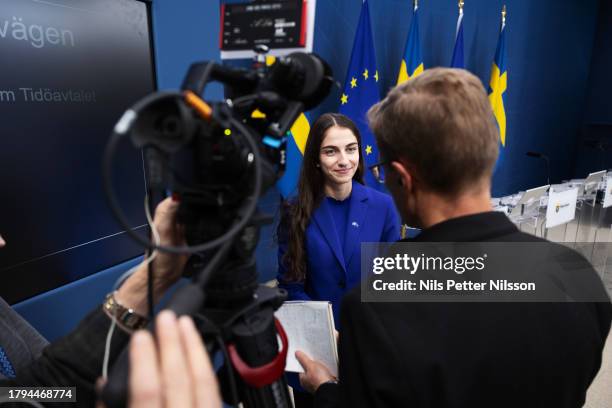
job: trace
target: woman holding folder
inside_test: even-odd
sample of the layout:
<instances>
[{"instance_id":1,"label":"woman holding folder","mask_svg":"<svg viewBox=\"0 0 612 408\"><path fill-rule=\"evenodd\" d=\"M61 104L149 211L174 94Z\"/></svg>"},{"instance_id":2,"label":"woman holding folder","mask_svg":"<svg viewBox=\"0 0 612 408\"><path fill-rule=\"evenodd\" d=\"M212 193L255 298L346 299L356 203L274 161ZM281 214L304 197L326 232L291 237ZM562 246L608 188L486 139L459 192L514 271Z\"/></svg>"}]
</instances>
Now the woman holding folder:
<instances>
[{"instance_id":1,"label":"woman holding folder","mask_svg":"<svg viewBox=\"0 0 612 408\"><path fill-rule=\"evenodd\" d=\"M278 232L279 250L278 254L279 264L278 278L279 286L288 290L290 300L325 300L331 302L336 323L338 323L340 301L344 293L361 281L360 260L360 242L392 242L399 239L400 222L391 197L363 185L364 167L360 133L355 124L344 115L332 113L322 114L313 124L306 143L296 198L284 205Z\"/></svg>"},{"instance_id":2,"label":"woman holding folder","mask_svg":"<svg viewBox=\"0 0 612 408\"><path fill-rule=\"evenodd\" d=\"M278 231L279 286L287 290L289 300L323 300L331 302L335 323L338 328L340 301L345 292L359 283L361 278L360 263L360 242L386 242L398 240L400 223L391 197L365 186L363 180L365 171L359 130L349 118L340 114L328 113L322 115L313 123L306 143L296 198L284 204ZM312 406L313 398L300 387L297 375L290 373L287 378L289 383L294 389L294 399L296 408Z\"/></svg>"}]
</instances>

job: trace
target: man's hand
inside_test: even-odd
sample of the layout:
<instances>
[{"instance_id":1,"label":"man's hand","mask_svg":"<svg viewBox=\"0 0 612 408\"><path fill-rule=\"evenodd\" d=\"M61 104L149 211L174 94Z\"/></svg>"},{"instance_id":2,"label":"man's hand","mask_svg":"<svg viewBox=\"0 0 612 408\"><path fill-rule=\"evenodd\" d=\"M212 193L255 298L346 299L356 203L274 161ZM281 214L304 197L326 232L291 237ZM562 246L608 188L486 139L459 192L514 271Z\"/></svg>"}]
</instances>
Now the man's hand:
<instances>
[{"instance_id":1,"label":"man's hand","mask_svg":"<svg viewBox=\"0 0 612 408\"><path fill-rule=\"evenodd\" d=\"M188 259L188 255L176 255L159 251L152 264L154 279L153 286L155 299L159 300L168 288L178 281ZM179 202L166 197L157 207L155 211L154 224L160 236L160 245L165 246L182 246L186 244L184 236L184 228L176 223L176 218ZM143 316L147 315L147 265L143 262L138 267L134 274L128 278L115 295L117 302L125 307L133 309L137 313Z\"/></svg>"},{"instance_id":2,"label":"man's hand","mask_svg":"<svg viewBox=\"0 0 612 408\"><path fill-rule=\"evenodd\" d=\"M172 246L177 247L186 245L184 226L177 224L176 219L177 213L179 206L179 202L169 197L158 204L156 208L153 221L156 229L159 234L161 246ZM177 255L159 251L153 263L155 279L154 286L157 291L164 291L178 280L181 276L189 255Z\"/></svg>"},{"instance_id":3,"label":"man's hand","mask_svg":"<svg viewBox=\"0 0 612 408\"><path fill-rule=\"evenodd\" d=\"M209 357L191 318L184 316L177 320L173 312L163 311L158 316L156 323L157 346L149 331L139 331L135 333L130 344L129 403L129 408L218 408L222 407L217 381Z\"/></svg>"},{"instance_id":4,"label":"man's hand","mask_svg":"<svg viewBox=\"0 0 612 408\"><path fill-rule=\"evenodd\" d=\"M320 385L326 382L336 379L325 365L318 361L312 359L305 353L300 351L296 351L295 355L298 361L304 369L305 372L299 374L300 383L303 388L310 393L316 392Z\"/></svg>"}]
</instances>

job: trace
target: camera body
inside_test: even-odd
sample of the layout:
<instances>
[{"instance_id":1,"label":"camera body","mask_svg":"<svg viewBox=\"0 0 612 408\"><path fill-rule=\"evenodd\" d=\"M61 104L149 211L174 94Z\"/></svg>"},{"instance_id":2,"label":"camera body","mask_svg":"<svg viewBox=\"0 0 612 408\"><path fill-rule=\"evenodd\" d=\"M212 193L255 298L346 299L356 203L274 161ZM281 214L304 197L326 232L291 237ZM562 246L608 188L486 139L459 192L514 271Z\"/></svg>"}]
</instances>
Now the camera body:
<instances>
[{"instance_id":1,"label":"camera body","mask_svg":"<svg viewBox=\"0 0 612 408\"><path fill-rule=\"evenodd\" d=\"M297 118L303 111L314 107L326 97L333 83L331 70L325 62L314 54L296 53L278 59L269 66L260 63L253 69L238 69L211 62L192 64L182 86L183 93L158 93L141 101L131 109L136 115L128 127L129 136L135 146L144 149L147 183L151 190L170 190L180 197L179 221L185 226L188 245L209 241L219 236L231 226L245 201L253 195L255 158L253 146L248 144L246 131L254 137L261 159L262 193L275 183L283 174L286 156L285 151L287 133ZM214 80L224 84L227 97L225 101L208 104L200 99L206 110L206 117L189 103L205 92L206 85ZM236 129L236 120L245 126L240 129Z\"/></svg>"}]
</instances>

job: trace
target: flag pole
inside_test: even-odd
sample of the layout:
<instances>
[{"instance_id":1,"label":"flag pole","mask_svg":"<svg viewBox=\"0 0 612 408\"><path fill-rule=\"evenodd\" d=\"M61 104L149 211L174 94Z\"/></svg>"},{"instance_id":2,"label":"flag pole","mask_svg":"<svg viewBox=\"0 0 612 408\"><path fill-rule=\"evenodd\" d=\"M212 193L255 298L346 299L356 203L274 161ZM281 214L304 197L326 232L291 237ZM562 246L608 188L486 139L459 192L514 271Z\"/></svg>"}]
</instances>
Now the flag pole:
<instances>
[{"instance_id":1,"label":"flag pole","mask_svg":"<svg viewBox=\"0 0 612 408\"><path fill-rule=\"evenodd\" d=\"M507 9L505 4L504 3L502 10L501 15L502 13L502 28L505 27L506 21Z\"/></svg>"},{"instance_id":2,"label":"flag pole","mask_svg":"<svg viewBox=\"0 0 612 408\"><path fill-rule=\"evenodd\" d=\"M463 18L463 14L464 0L459 0L458 2L459 12L459 16L457 22L456 33L456 37L457 37L462 19Z\"/></svg>"},{"instance_id":3,"label":"flag pole","mask_svg":"<svg viewBox=\"0 0 612 408\"><path fill-rule=\"evenodd\" d=\"M413 9L415 12L418 8L418 0L413 0Z\"/></svg>"}]
</instances>

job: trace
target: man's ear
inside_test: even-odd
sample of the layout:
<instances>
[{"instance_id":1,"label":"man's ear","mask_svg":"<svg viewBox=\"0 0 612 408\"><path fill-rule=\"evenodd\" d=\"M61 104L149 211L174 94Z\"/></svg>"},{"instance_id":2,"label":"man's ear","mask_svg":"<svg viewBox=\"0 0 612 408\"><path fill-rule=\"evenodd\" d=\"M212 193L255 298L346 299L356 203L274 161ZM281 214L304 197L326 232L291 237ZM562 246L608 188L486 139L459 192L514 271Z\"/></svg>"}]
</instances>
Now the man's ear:
<instances>
[{"instance_id":1,"label":"man's ear","mask_svg":"<svg viewBox=\"0 0 612 408\"><path fill-rule=\"evenodd\" d=\"M396 178L395 182L401 187L406 188L409 190L412 189L413 183L413 177L410 170L402 163L398 161L392 161L391 166L396 174Z\"/></svg>"}]
</instances>

